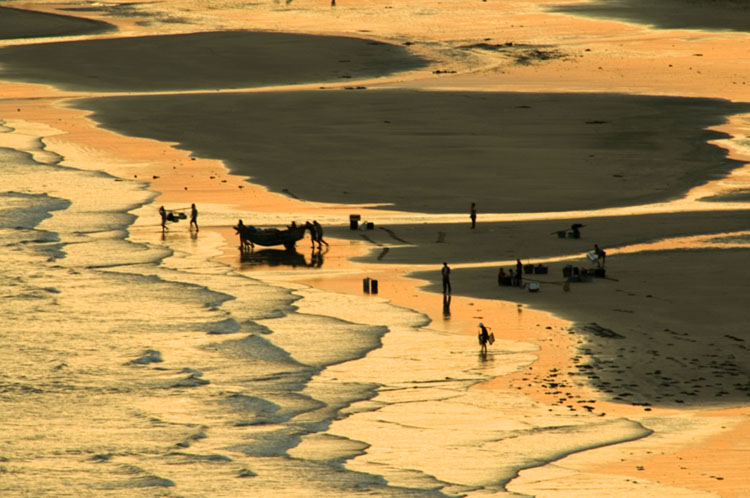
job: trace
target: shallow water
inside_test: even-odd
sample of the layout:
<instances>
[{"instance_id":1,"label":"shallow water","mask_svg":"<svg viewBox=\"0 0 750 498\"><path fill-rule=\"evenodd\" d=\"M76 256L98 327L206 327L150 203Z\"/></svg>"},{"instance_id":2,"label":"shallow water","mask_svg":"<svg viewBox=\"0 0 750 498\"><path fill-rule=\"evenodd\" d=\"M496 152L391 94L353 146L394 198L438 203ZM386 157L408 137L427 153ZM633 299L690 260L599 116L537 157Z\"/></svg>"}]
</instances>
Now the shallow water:
<instances>
[{"instance_id":1,"label":"shallow water","mask_svg":"<svg viewBox=\"0 0 750 498\"><path fill-rule=\"evenodd\" d=\"M534 344L500 340L485 357L478 354L473 338L445 332L418 312L393 306L381 298L342 295L281 281L271 268L244 273L211 260L221 252L223 237L206 229L193 238L182 225L165 236L148 219L155 218L154 195L143 184L97 172L66 167L67 158L44 147L41 137L51 131L23 121L5 120L0 131L0 254L6 266L1 278L0 395L4 423L0 425L0 490L3 496L500 496L540 490L560 495L571 482L577 495L628 494L639 496L699 496L650 482L593 475L589 479L554 463L565 455L650 436L649 425L667 433L701 435L720 430L721 419L706 429L687 417L651 418L647 424L539 404L518 391L480 390L481 382L525 368L536 359ZM508 322L522 331L537 325L540 316L529 312ZM235 213L201 213L208 221L235 219ZM517 217L569 217L570 213L539 213ZM534 483L535 469L554 470ZM522 477L515 487L507 484L520 470Z\"/></svg>"},{"instance_id":2,"label":"shallow water","mask_svg":"<svg viewBox=\"0 0 750 498\"><path fill-rule=\"evenodd\" d=\"M61 166L62 157L44 150L40 140L23 140L25 153L9 147L32 130L5 126L0 151L4 191L0 192L0 255L7 265L2 278L2 398L4 418L0 440L4 496L40 495L219 496L255 495L312 496L348 495L417 496L505 493L504 484L522 468L536 466L575 451L648 435L649 431L633 421L598 419L542 406L517 393L472 390L477 383L524 368L535 359L533 344L499 341L486 357L478 356L471 339L435 329L426 316L379 299L336 294L294 284L273 283L274 271L240 272L211 260L223 243L221 236L204 229L197 238L175 231L162 238L159 228L133 222L154 196L140 183Z\"/></svg>"}]
</instances>

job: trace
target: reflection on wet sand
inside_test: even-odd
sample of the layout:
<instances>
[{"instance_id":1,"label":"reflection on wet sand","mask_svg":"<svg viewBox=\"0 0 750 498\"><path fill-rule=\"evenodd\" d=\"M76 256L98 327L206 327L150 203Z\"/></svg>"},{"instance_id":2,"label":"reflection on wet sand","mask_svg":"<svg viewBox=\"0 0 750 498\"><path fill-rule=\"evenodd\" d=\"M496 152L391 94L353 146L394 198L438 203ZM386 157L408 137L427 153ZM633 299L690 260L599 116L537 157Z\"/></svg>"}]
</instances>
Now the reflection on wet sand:
<instances>
[{"instance_id":1,"label":"reflection on wet sand","mask_svg":"<svg viewBox=\"0 0 750 498\"><path fill-rule=\"evenodd\" d=\"M265 249L257 251L250 250L240 252L241 269L245 269L257 267L269 267L288 266L293 268L300 267L311 267L318 268L323 266L325 253L327 253L328 249L327 246L325 250L316 249L312 249L308 257L296 250Z\"/></svg>"},{"instance_id":2,"label":"reflection on wet sand","mask_svg":"<svg viewBox=\"0 0 750 498\"><path fill-rule=\"evenodd\" d=\"M450 319L451 311L450 312L451 299L451 295L447 294L443 294L443 316L446 320Z\"/></svg>"}]
</instances>

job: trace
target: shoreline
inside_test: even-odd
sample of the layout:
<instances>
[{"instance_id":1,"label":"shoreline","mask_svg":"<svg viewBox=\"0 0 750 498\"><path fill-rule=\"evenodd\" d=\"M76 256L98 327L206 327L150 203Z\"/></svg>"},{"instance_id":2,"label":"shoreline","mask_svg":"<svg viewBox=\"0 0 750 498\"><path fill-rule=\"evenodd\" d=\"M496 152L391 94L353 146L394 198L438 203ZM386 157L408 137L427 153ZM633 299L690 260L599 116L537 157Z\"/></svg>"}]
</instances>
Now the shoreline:
<instances>
[{"instance_id":1,"label":"shoreline","mask_svg":"<svg viewBox=\"0 0 750 498\"><path fill-rule=\"evenodd\" d=\"M262 188L244 182L243 178L234 176L223 170L220 162L192 157L189 152L172 148L151 140L112 136L108 144L106 139L102 142L95 139L110 136L109 132L96 129L94 135L88 135L76 146L71 147L71 155L65 154L66 159L75 157L76 153L80 153L80 145L93 147L98 150L105 149L111 145L110 151L113 157L123 158L122 153L130 154L143 163L150 162L156 157L160 158L161 166L155 169L150 166L136 168L124 165L106 165L120 171L129 178L137 168L142 177L152 184L151 188L162 192L162 197L154 200L154 207L159 201L173 205L182 204L199 199L199 204L206 203L219 192L226 201L213 213L207 213L209 222L216 221L220 223L227 219L227 213L247 212L246 195L248 191L252 191L253 199L252 212L267 211L266 219L271 223L278 223L286 213L315 215L324 210L332 210L330 216L345 219L353 207L303 203L280 194L273 194ZM440 320L442 311L439 294L423 295L421 283L410 278L404 279L398 274L393 280L383 279L382 295L399 290L400 294L392 296L405 303L415 302L429 310L436 323ZM540 333L537 339L544 352L537 367L547 369L547 373L538 377L540 383L553 381L547 377L553 368L572 368L568 347L579 347L574 343L561 344L561 340L550 342L547 337ZM660 482L670 482L674 485L681 484L683 477L661 470L675 464L681 453L677 451L672 459L666 456L660 457L664 460L655 469L648 465L646 471L638 471L633 464L628 470L627 463L601 467L606 474L610 470L634 477L649 476ZM450 326L455 326L458 332L468 335L473 335L472 328L477 320L474 313L475 307L468 305L476 298L455 296L454 313L458 314L458 308L464 308L469 317L452 316ZM720 480L707 476L702 477L695 483L691 483L695 488L708 490L725 489L731 490L742 477L742 467L737 466L731 475L725 476ZM338 280L313 281L323 288L346 290L356 293L360 288L362 274ZM747 405L740 409L708 410L711 415L698 408L685 412L695 416L720 416L727 413L738 419L747 419L749 413ZM632 407L627 404L598 402L597 409L602 405L607 413L614 411L625 416L643 414L643 407ZM32 118L32 114L26 108L18 114L19 119L28 118L47 121L53 128L56 124L55 118L44 109L45 102L30 104L42 114ZM498 387L515 389L521 386L524 374L520 373L500 382ZM731 469L732 455L713 455L716 465ZM169 170L175 166L186 174L190 174L192 179L187 182L169 176ZM725 443L729 435L717 436L716 441L706 443L702 450L704 454L717 446ZM52 137L49 144L54 148L71 141L71 136ZM83 122L76 121L77 131L81 133L90 133L91 123L87 117ZM674 411L654 407L651 413L654 417L657 412L668 417ZM62 114L71 113L79 118L85 114L68 109L58 109ZM531 389L529 395L539 394L542 401L550 402L550 396L539 393ZM136 223L135 227L145 227L153 222L144 218ZM742 422L734 432L732 436L741 436L741 427L746 427L747 422ZM101 167L93 161L88 164L78 164L77 166L96 168ZM495 301L482 301L482 309L491 306ZM225 184L217 185L217 182L208 181L210 176L215 176L220 183L226 180ZM629 462L642 458L656 458L639 455L635 457L630 456ZM580 395L581 399L586 398L590 388L586 388ZM281 215L272 214L279 206L283 206ZM393 241L382 241L383 247L390 247ZM362 267L360 263L348 263L353 268ZM377 211L367 211L369 216L376 216ZM160 178L152 178L140 172L149 173ZM614 252L610 261L616 261L618 257ZM121 144L128 144L127 148L119 149ZM624 452L626 447L621 447L617 451ZM457 269L457 276L464 269ZM414 297L415 293L420 295L415 301ZM72 143L78 139L73 135ZM560 325L561 331L567 325ZM396 251L391 246L391 254ZM595 286L588 289L595 291ZM577 295L578 287L573 292ZM207 224L206 230L212 228ZM550 351L551 345L555 352ZM736 220L730 222L739 224ZM381 267L376 265L372 269Z\"/></svg>"},{"instance_id":2,"label":"shoreline","mask_svg":"<svg viewBox=\"0 0 750 498\"><path fill-rule=\"evenodd\" d=\"M538 338L531 338L532 342L536 339L538 344L543 350L534 366L540 370L548 370L537 374L536 378L540 383L553 381L552 375L558 375L570 373L564 368L570 368L569 358L572 352L570 348L573 344L561 344L559 339L550 343L548 337L539 336ZM238 186L244 181L240 178L236 178L226 172L218 173L219 162L199 159L193 160L188 152L169 148L172 155L179 159L184 164L194 168L194 176L201 177L208 174L219 175L230 185ZM155 205L162 200L171 199L170 204L186 203L189 199L194 199L196 191L192 186L187 190L182 187L183 183L177 183L165 177L160 177L152 180L152 191L162 191L162 199L153 201ZM130 144L129 150L136 151L145 157L153 157L164 154L164 147L158 142L147 140L116 136L112 136L113 146L123 141L128 142L135 141L138 145ZM418 282L414 282L410 279L405 279L402 284L405 294L411 293L412 297L406 296L403 301L393 301L407 305L412 303L409 307L425 312L436 320L440 317L439 305L430 305L421 310L422 306L414 306L413 294L422 294L421 287ZM597 410L601 409L603 413L611 414L615 412L619 416L636 416L643 409L639 407L632 409L625 405L597 400ZM522 372L480 388L518 389L524 383L529 383L524 379L529 375ZM353 289L359 289L360 274L341 283L332 284L330 288L327 283L316 280L308 283L337 291L352 292L352 287L347 285L353 285ZM258 189L258 196L268 195L269 208L278 207L280 202L287 203L300 207L306 204L284 196L265 192L261 189L247 185L247 188L253 188ZM570 401L597 399L597 393L591 391L588 387L583 387L583 391L567 398L566 402ZM478 319L471 315L471 319L464 320L463 326L459 326L459 333L473 335L474 322ZM532 389L528 394L541 402L553 403L553 395L536 392ZM663 413L667 417L674 412L668 410L653 408L651 416ZM456 296L457 304L463 300L470 302L473 298ZM154 152L149 152L143 149L143 143L147 143ZM144 218L137 222L136 227L148 224ZM301 214L300 209L290 207L287 211ZM210 191L215 191L213 185L206 193L206 201L210 198ZM148 167L146 171L159 173L159 169ZM498 303L495 301L485 301L484 307ZM664 476L657 474L662 481L669 481L669 476ZM60 110L81 115L82 113L68 109ZM104 136L114 134L104 130L99 130ZM439 294L431 294L426 299L437 297L439 298ZM747 407L738 412L743 415L747 413ZM338 209L343 213L348 211L348 207ZM89 132L87 124L80 130ZM311 209L312 215L321 207ZM524 340L530 340L528 336L520 335ZM59 140L64 141L70 137L64 136ZM473 311L473 307L467 306L469 312ZM387 282L383 281L383 288L387 287ZM623 464L618 469L623 473ZM212 228L207 225L204 230ZM51 141L56 143L54 136ZM561 330L567 326L562 325ZM231 242L227 247L231 248ZM514 302L511 307L516 306Z\"/></svg>"}]
</instances>

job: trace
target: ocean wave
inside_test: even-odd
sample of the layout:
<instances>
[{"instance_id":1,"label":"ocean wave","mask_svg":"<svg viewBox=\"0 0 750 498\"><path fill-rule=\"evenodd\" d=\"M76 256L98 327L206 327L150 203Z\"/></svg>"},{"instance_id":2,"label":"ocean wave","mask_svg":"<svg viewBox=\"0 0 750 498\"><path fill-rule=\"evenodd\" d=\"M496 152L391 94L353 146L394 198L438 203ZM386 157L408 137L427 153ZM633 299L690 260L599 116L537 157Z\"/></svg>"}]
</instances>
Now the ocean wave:
<instances>
[{"instance_id":1,"label":"ocean wave","mask_svg":"<svg viewBox=\"0 0 750 498\"><path fill-rule=\"evenodd\" d=\"M32 229L38 226L44 219L49 218L52 211L63 210L70 206L70 201L50 196L46 193L38 194L8 191L0 193L0 229Z\"/></svg>"}]
</instances>

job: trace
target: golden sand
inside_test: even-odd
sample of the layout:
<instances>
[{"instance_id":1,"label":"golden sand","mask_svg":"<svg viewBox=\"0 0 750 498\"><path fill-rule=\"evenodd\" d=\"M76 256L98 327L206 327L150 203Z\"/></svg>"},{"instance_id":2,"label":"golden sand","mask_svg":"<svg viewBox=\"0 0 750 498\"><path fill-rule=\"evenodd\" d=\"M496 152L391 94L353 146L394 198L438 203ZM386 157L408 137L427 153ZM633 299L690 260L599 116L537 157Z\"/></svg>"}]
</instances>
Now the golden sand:
<instances>
[{"instance_id":1,"label":"golden sand","mask_svg":"<svg viewBox=\"0 0 750 498\"><path fill-rule=\"evenodd\" d=\"M334 12L325 2L294 1L295 11L269 5L244 11L219 2L211 12L185 8L185 18L200 19L203 30L219 27L360 36L400 43L409 42L414 53L430 56L435 62L429 69L365 83L434 90L565 92L618 92L638 94L720 98L749 103L750 89L747 83L750 46L747 33L676 30L660 31L633 24L578 18L543 12L543 5L563 3L538 1L488 2L469 7L463 2L422 1L403 5L371 0L352 7L340 1ZM597 298L609 303L596 311L597 319L628 327L628 316L617 311L618 287L642 297L654 291L646 276L656 274L663 262L634 255L629 266L644 270L637 274L621 266L620 286L608 281L573 289L574 300L561 290L548 292L535 305L529 296L500 291L484 298L454 295L449 319L445 319L441 295L420 289L427 282L407 276L412 269L432 269L434 261L422 261L420 266L351 262L349 258L373 251L373 245L351 243L351 238L332 238L325 269L347 270L344 277L335 272L302 282L336 292L360 293L363 277L378 278L382 295L395 304L424 312L445 330L473 336L479 319L494 325L508 321L508 304L519 313L531 312L526 305L555 311L561 318L546 316L535 330L494 326L494 334L508 339L529 341L539 345L538 360L526 371L493 380L478 389L519 389L538 401L554 404L559 401L542 386L553 376L564 377L577 369L573 359L580 355L581 340L568 332L572 320L591 321L585 303ZM202 212L217 212L222 223L236 213L264 213L270 216L341 219L343 225L352 207L305 202L272 192L230 174L220 161L191 157L191 153L157 141L121 136L98 128L83 112L65 107L65 99L90 95L67 93L44 86L2 82L1 116L49 126L46 142L75 168L106 170L121 177L143 180L159 195L153 205L181 206L197 203ZM735 408L651 408L614 401L585 382L570 383L568 402L595 400L594 412L609 417L689 417L712 427L719 418L724 429L694 440L689 433L676 431L677 440L652 438L592 452L593 456L572 456L557 464L582 472L618 475L727 496L743 496L750 484L745 471L750 463L747 402ZM694 338L705 334L705 324L696 324L691 313L680 314L679 302L662 309L643 300L630 307L656 321L666 312L678 331ZM119 25L125 35L191 31L196 24L143 24L92 12L85 15ZM727 299L739 298L742 280L729 279L726 295L719 284L704 293L725 305L723 323L741 322L747 317L744 303L727 304ZM511 42L515 47L527 45L550 51L550 59L525 65L514 63L517 51L460 48L479 43L502 45ZM228 225L208 226L200 230L217 230L228 239L223 259L236 265L236 242ZM9 6L61 13L65 3L5 2ZM690 294L690 278L672 280L674 295ZM721 128L738 137L748 132L745 122L733 122ZM709 252L686 262L708 266L719 253ZM385 213L357 207L358 212L374 220ZM617 270L617 251L611 251L609 265ZM156 224L155 207L152 220L140 219L137 226ZM738 265L746 253L745 249L728 262ZM446 69L457 73L433 74L432 69ZM737 159L747 160L746 152L734 151ZM745 178L733 179L742 187Z\"/></svg>"}]
</instances>

